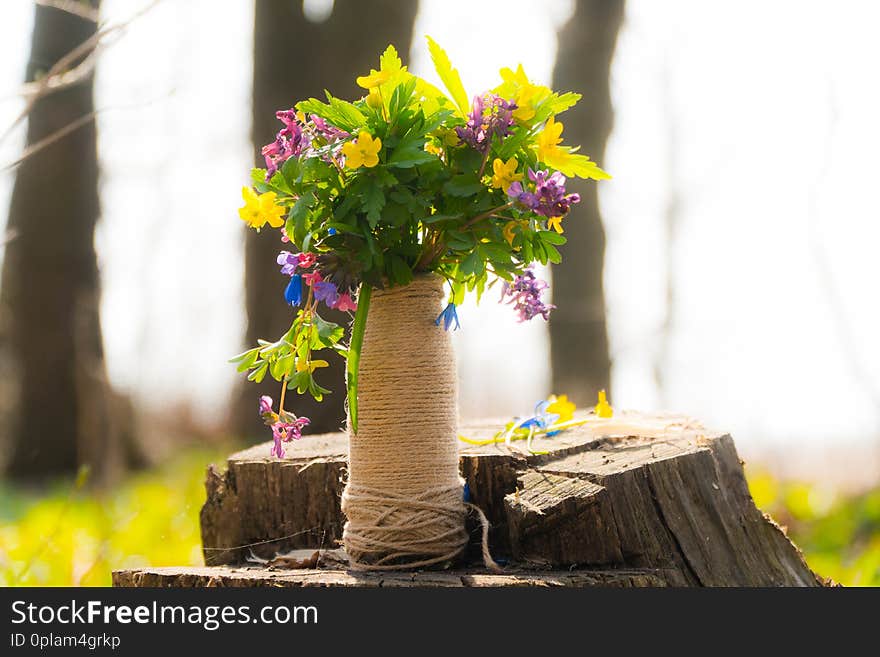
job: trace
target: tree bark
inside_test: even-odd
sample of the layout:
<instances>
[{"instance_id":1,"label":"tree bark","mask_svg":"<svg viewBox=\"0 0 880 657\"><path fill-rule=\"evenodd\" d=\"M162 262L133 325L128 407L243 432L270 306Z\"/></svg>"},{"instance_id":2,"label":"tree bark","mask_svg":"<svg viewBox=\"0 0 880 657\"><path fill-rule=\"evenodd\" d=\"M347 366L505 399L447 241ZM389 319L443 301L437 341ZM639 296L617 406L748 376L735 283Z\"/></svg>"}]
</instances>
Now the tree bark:
<instances>
[{"instance_id":1,"label":"tree bark","mask_svg":"<svg viewBox=\"0 0 880 657\"><path fill-rule=\"evenodd\" d=\"M116 429L111 421L113 398L106 375L99 315L99 282L93 234L99 217L98 164L95 123L93 119L22 162L17 171L12 196L8 227L15 237L6 246L0 293L0 435L6 439L9 456L5 471L13 478L38 479L72 473L81 465L89 465L98 477L112 470L121 458ZM96 33L96 23L59 9L40 5L35 8L34 32L26 79L32 82L47 72L59 59ZM28 115L27 144L33 144L94 111L92 74L78 84L39 99Z\"/></svg>"},{"instance_id":2,"label":"tree bark","mask_svg":"<svg viewBox=\"0 0 880 657\"><path fill-rule=\"evenodd\" d=\"M553 267L553 302L556 306L549 323L553 389L567 394L579 405L593 404L598 390L608 388L610 381L610 367L603 281L605 238L595 181L572 180L568 184L569 189L581 194L581 202L574 206L564 225L568 242L564 249L565 263ZM604 164L605 146L612 128L613 118L609 83L610 69L618 34L623 18L624 0L576 0L574 15L559 33L559 45L553 79L554 89L584 93L580 104L562 116L565 143L582 145L583 151L600 164Z\"/></svg>"},{"instance_id":3,"label":"tree bark","mask_svg":"<svg viewBox=\"0 0 880 657\"><path fill-rule=\"evenodd\" d=\"M472 502L485 513L491 525L489 545L494 558L507 564L506 573L528 578L539 572L571 572L579 585L606 584L604 572L626 572L651 585L692 586L813 586L821 583L777 524L754 507L731 436L688 426L688 418L621 414L621 420L642 428L607 432L600 426L574 428L552 438L536 439L530 454L522 443L463 448L460 465ZM346 437L340 433L305 438L293 444L285 460L270 458L268 442L230 456L225 473L209 468L206 500L201 516L204 555L207 565L258 564L246 571L177 569L144 571L143 581L128 573L118 582L152 581L175 585L208 585L214 572L223 581L240 585L264 583L267 568L284 571L278 575L300 583L326 577L325 585L351 585L333 575L290 573L312 567L334 572L344 568L344 553L338 550L344 519L339 503L346 472ZM473 520L470 527L472 542L455 572L459 577L479 570L481 529ZM463 426L462 435L477 439L492 436L503 421Z\"/></svg>"},{"instance_id":4,"label":"tree bark","mask_svg":"<svg viewBox=\"0 0 880 657\"><path fill-rule=\"evenodd\" d=\"M304 16L302 2L283 0L259 0L256 4L255 27L252 135L257 166L265 166L259 150L274 138L281 125L274 116L276 110L291 108L297 101L313 97L324 99L324 89L341 98L355 98L364 94L355 82L356 76L378 67L378 57L389 43L394 44L404 61L408 56L418 3L414 1L380 0L335 0L332 13L323 23L312 23ZM284 281L275 262L278 251L284 248L277 232L266 229L259 234L248 231L245 248L246 280L247 344L256 344L257 339L275 340L291 325L291 310L283 301ZM328 358L332 366L319 372L321 385L334 391L319 404L306 395L293 400L296 414L309 416L316 432L337 431L344 423L344 364L340 358ZM265 430L256 411L259 394L278 395L278 383L270 380L258 386L248 382L241 384L233 412L232 427L246 437L262 437ZM350 322L348 314L330 310L325 318L344 326Z\"/></svg>"}]
</instances>

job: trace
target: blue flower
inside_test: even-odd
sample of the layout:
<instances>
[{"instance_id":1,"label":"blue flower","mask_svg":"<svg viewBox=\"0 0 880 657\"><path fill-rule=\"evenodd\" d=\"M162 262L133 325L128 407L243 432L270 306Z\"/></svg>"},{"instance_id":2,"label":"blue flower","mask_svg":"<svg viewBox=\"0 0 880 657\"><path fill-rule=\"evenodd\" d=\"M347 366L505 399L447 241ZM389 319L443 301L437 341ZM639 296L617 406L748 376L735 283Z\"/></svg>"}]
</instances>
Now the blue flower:
<instances>
[{"instance_id":1,"label":"blue flower","mask_svg":"<svg viewBox=\"0 0 880 657\"><path fill-rule=\"evenodd\" d=\"M332 282L320 281L313 283L312 288L315 299L319 301L323 301L328 307L334 307L339 299L339 293L336 287Z\"/></svg>"},{"instance_id":2,"label":"blue flower","mask_svg":"<svg viewBox=\"0 0 880 657\"><path fill-rule=\"evenodd\" d=\"M453 303L449 303L445 308L438 316L435 321L435 326L440 326L442 320L444 330L448 331L454 320L456 330L460 328L460 325L456 310L456 305Z\"/></svg>"},{"instance_id":3,"label":"blue flower","mask_svg":"<svg viewBox=\"0 0 880 657\"><path fill-rule=\"evenodd\" d=\"M302 302L302 275L295 275L292 276L288 285L285 290L284 295L286 302L293 306L299 306Z\"/></svg>"},{"instance_id":4,"label":"blue flower","mask_svg":"<svg viewBox=\"0 0 880 657\"><path fill-rule=\"evenodd\" d=\"M336 229L331 227L331 228L328 229L328 235L331 236L338 234Z\"/></svg>"}]
</instances>

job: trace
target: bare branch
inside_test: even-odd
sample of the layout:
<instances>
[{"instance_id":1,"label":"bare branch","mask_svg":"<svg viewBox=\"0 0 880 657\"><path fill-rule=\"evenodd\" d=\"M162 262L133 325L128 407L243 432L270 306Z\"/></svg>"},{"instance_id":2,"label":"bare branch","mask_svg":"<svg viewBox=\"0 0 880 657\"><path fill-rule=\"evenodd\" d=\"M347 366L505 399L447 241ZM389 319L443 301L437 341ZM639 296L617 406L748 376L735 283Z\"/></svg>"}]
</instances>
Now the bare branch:
<instances>
[{"instance_id":1,"label":"bare branch","mask_svg":"<svg viewBox=\"0 0 880 657\"><path fill-rule=\"evenodd\" d=\"M26 118L38 100L47 95L83 80L91 73L95 66L97 53L106 45L110 37L121 34L136 20L156 6L162 0L154 0L124 21L104 27L59 59L42 78L24 86L19 94L27 97L25 106L0 137L0 145L4 142L22 120ZM74 66L82 57L84 59Z\"/></svg>"},{"instance_id":2,"label":"bare branch","mask_svg":"<svg viewBox=\"0 0 880 657\"><path fill-rule=\"evenodd\" d=\"M24 150L19 158L0 168L0 172L4 172L15 168L25 160L83 126L94 120L98 112L94 111L79 118L31 145Z\"/></svg>"}]
</instances>

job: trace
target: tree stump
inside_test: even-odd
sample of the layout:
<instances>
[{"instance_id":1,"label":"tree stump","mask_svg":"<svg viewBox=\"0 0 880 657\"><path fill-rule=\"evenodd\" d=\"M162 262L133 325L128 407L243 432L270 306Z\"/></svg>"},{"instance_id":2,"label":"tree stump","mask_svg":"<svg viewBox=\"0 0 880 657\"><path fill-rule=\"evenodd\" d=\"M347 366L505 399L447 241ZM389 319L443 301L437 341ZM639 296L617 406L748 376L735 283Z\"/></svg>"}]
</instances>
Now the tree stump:
<instances>
[{"instance_id":1,"label":"tree stump","mask_svg":"<svg viewBox=\"0 0 880 657\"><path fill-rule=\"evenodd\" d=\"M480 526L473 522L471 547L452 571L369 574L346 572L344 553L338 547L344 522L339 503L346 469L346 436L341 433L307 437L293 444L283 461L270 457L268 442L231 455L224 473L212 466L208 469L207 498L201 516L205 568L155 568L113 573L115 586L414 586L508 586L531 585L584 586L810 586L823 585L779 526L754 506L731 436L706 430L685 417L619 413L607 421L591 416L589 423L552 436L536 438L527 450L525 441L477 446L462 445L461 468L471 502L481 508L490 522L489 545L494 558L506 566L500 574L480 567ZM461 434L473 440L492 438L504 421L485 421L463 427Z\"/></svg>"}]
</instances>

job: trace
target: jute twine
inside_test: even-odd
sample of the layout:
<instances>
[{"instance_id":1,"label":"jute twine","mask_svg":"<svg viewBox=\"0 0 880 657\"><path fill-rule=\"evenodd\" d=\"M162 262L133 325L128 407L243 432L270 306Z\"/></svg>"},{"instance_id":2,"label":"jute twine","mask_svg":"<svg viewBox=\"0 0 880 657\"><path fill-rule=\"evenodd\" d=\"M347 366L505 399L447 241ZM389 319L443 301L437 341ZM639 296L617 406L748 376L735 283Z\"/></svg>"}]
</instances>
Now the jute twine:
<instances>
[{"instance_id":1,"label":"jute twine","mask_svg":"<svg viewBox=\"0 0 880 657\"><path fill-rule=\"evenodd\" d=\"M456 367L450 336L434 324L444 296L441 277L425 275L402 287L373 291L364 337L359 370L358 434L349 431L349 478L342 496L342 509L347 517L343 538L352 568L372 570L408 569L446 562L457 556L469 542L465 526L466 509L458 464Z\"/></svg>"}]
</instances>

